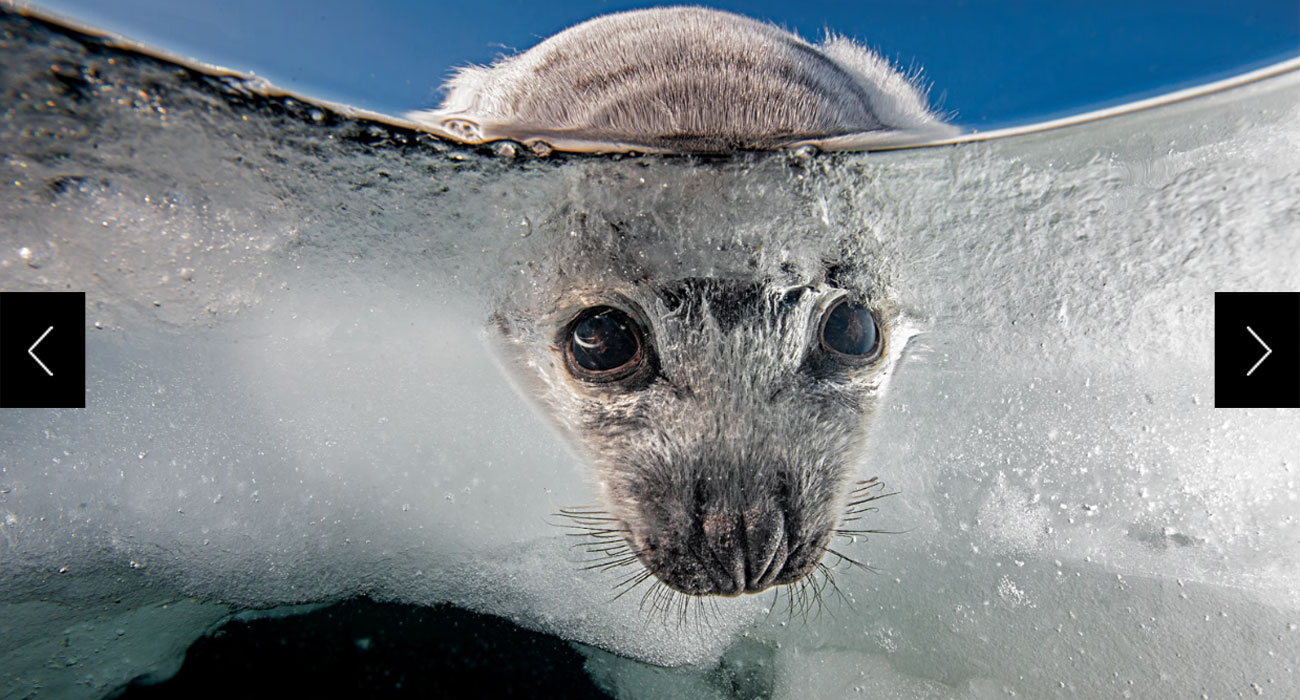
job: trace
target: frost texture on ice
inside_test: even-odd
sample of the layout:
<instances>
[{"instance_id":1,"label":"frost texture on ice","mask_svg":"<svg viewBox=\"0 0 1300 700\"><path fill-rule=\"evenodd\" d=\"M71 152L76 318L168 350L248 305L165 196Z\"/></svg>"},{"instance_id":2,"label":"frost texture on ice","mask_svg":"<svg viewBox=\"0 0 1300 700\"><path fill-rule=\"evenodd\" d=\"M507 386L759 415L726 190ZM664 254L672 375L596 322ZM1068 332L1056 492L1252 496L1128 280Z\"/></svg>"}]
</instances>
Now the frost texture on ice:
<instances>
[{"instance_id":1,"label":"frost texture on ice","mask_svg":"<svg viewBox=\"0 0 1300 700\"><path fill-rule=\"evenodd\" d=\"M105 695L132 677L173 672L187 643L233 612L326 602L358 594L417 603L448 601L585 643L592 677L626 697L767 693L774 697L1172 697L1300 693L1300 642L1300 436L1294 411L1212 409L1213 291L1300 290L1300 81L1293 74L1191 102L1052 133L953 148L816 158L506 160L257 92L243 84L105 48L5 14L4 120L0 121L0 288L87 291L87 409L5 411L0 417L0 696ZM924 330L908 344L861 470L896 487L870 525L903 533L836 545L879 573L838 568L821 613L792 619L767 596L726 601L684 625L639 611L636 594L611 602L614 578L583 570L549 513L594 498L581 466L501 376L482 329L501 304L541 304L575 216L605 217L609 234L579 247L687 274L759 274L783 265L813 269L827 250L875 255L887 291Z\"/></svg>"}]
</instances>

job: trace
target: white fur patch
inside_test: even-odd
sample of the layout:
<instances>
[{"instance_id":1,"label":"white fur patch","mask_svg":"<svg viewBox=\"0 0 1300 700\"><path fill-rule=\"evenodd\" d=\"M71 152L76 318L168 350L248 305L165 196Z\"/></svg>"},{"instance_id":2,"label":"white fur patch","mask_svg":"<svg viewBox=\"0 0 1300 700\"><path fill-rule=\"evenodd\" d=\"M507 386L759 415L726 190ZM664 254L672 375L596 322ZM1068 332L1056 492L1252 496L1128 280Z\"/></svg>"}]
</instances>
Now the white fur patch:
<instances>
[{"instance_id":1,"label":"white fur patch","mask_svg":"<svg viewBox=\"0 0 1300 700\"><path fill-rule=\"evenodd\" d=\"M527 52L501 59L489 67L471 66L460 69L445 85L446 97L440 109L407 113L407 117L452 140L475 143L506 139L571 151L711 152L815 146L832 151L911 143L951 136L958 132L930 111L916 82L861 45L832 33L818 47L769 23L705 8L663 8L611 14L593 19L551 37Z\"/></svg>"}]
</instances>

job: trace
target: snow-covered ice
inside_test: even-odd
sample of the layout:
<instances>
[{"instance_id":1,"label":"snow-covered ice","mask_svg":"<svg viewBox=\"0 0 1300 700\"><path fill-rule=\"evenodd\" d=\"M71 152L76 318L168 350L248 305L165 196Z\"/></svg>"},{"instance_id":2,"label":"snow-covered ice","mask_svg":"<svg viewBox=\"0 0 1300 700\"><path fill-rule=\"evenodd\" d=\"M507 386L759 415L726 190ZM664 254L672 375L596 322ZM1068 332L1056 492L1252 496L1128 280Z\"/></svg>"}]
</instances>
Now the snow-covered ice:
<instances>
[{"instance_id":1,"label":"snow-covered ice","mask_svg":"<svg viewBox=\"0 0 1300 700\"><path fill-rule=\"evenodd\" d=\"M3 14L0 140L0 289L87 292L87 408L0 411L0 697L104 696L135 676L173 673L189 643L236 611L286 612L359 594L416 603L450 602L583 643L592 676L622 697L1112 697L1300 695L1300 412L1213 409L1213 292L1300 290L1300 79L1295 72L1210 97L1058 131L966 146L820 157L516 159L498 157L71 36L24 17ZM881 257L901 306L920 324L892 384L861 472L895 487L871 524L901 533L841 545L876 574L840 566L818 612L790 615L768 595L722 601L682 623L640 610L636 595L612 601L613 578L582 569L551 512L595 498L580 464L502 376L483 330L495 307L545 281L562 217L574 211L618 211L660 233L644 250L691 268L778 265L854 245Z\"/></svg>"}]
</instances>

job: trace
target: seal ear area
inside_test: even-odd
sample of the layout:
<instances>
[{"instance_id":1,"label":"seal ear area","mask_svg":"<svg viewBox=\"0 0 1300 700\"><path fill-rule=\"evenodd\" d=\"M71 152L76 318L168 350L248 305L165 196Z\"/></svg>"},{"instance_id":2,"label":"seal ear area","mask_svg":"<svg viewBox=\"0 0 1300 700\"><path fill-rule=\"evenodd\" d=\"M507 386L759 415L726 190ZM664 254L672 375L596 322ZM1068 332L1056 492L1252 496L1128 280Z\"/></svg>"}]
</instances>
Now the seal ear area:
<instances>
[{"instance_id":1,"label":"seal ear area","mask_svg":"<svg viewBox=\"0 0 1300 700\"><path fill-rule=\"evenodd\" d=\"M515 337L514 327L508 318L502 312L493 312L488 320L488 331L494 333L502 338L511 338Z\"/></svg>"},{"instance_id":2,"label":"seal ear area","mask_svg":"<svg viewBox=\"0 0 1300 700\"><path fill-rule=\"evenodd\" d=\"M503 374L511 379L520 394L535 399L543 396L548 392L545 382L539 377L530 352L528 333L522 329L516 320L501 312L494 312L489 318L483 332L484 341L493 357L503 370Z\"/></svg>"},{"instance_id":3,"label":"seal ear area","mask_svg":"<svg viewBox=\"0 0 1300 700\"><path fill-rule=\"evenodd\" d=\"M553 428L573 454L582 456L587 448L580 431L566 418L567 412L561 409L571 398L570 383L553 381L553 374L560 371L556 366L558 358L538 357L539 346L546 347L547 339L536 332L536 319L522 312L512 313L495 312L491 315L481 335L489 352L514 390L532 410L534 415L540 416Z\"/></svg>"}]
</instances>

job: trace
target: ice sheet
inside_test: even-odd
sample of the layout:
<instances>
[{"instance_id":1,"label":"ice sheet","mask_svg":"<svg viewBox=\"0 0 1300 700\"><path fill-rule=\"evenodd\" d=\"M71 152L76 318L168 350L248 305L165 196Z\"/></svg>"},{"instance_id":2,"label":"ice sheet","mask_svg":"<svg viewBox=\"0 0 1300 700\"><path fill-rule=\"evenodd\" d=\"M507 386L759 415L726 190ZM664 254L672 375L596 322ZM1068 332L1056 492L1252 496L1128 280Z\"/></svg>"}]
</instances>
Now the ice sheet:
<instances>
[{"instance_id":1,"label":"ice sheet","mask_svg":"<svg viewBox=\"0 0 1300 700\"><path fill-rule=\"evenodd\" d=\"M0 231L0 288L87 291L87 409L4 411L0 418L0 694L103 695L136 675L173 671L185 644L233 611L326 602L357 594L414 602L452 601L592 646L592 676L629 697L761 691L776 697L845 697L1136 696L1297 694L1300 644L1300 436L1294 411L1212 409L1212 292L1300 289L1300 81L1292 74L1206 98L1069 129L962 147L822 157L516 159L497 157L99 44L14 15L3 15ZM841 546L877 574L839 566L819 614L791 615L765 595L694 610L685 624L639 608L637 595L611 601L614 578L583 570L550 512L594 499L581 465L502 377L482 331L494 309L540 291L568 233L554 225L575 211L616 212L641 226L637 243L651 264L708 273L816 263L823 251L849 248L878 256L893 294L924 331L910 342L861 470L902 491L884 502L872 525L904 532ZM628 251L616 236L584 245Z\"/></svg>"}]
</instances>

